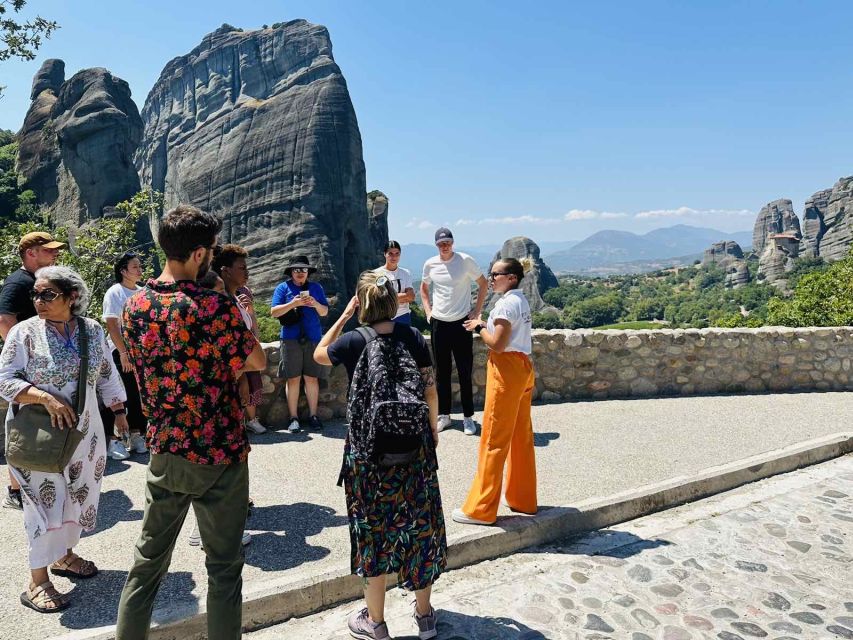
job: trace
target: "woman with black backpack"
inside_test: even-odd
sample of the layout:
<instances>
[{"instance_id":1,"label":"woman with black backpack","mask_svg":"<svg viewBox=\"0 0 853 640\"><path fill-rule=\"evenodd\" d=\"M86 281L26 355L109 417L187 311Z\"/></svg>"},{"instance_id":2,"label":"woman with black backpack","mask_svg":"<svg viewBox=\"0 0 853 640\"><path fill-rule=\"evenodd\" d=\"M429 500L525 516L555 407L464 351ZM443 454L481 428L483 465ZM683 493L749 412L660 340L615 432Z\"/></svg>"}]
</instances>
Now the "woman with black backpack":
<instances>
[{"instance_id":1,"label":"woman with black backpack","mask_svg":"<svg viewBox=\"0 0 853 640\"><path fill-rule=\"evenodd\" d=\"M429 348L419 330L393 321L397 308L397 294L389 278L369 270L361 274L356 295L317 346L313 356L319 364L344 364L351 381L348 406L349 426L340 476L345 488L351 540L351 565L353 573L363 578L366 607L350 616L348 624L352 637L368 640L390 638L384 619L386 574L397 573L399 586L416 594L414 617L422 640L436 637L436 614L430 604L431 586L446 566L447 548L437 471L437 395ZM358 309L360 323L366 326L341 336L342 328Z\"/></svg>"}]
</instances>

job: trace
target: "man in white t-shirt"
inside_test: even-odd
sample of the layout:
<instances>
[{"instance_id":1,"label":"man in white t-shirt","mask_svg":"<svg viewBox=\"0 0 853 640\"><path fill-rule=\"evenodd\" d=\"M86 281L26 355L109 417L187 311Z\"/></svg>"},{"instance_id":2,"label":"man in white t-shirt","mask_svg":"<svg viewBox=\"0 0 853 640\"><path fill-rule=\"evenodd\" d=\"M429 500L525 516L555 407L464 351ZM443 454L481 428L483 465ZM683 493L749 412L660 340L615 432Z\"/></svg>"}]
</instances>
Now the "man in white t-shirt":
<instances>
[{"instance_id":1,"label":"man in white t-shirt","mask_svg":"<svg viewBox=\"0 0 853 640\"><path fill-rule=\"evenodd\" d=\"M382 267L375 268L373 272L385 275L392 283L397 293L398 303L398 310L393 320L398 323L411 325L411 317L409 303L413 302L415 298L411 273L406 269L399 266L401 255L401 245L395 240L389 240L384 249L385 263Z\"/></svg>"},{"instance_id":2,"label":"man in white t-shirt","mask_svg":"<svg viewBox=\"0 0 853 640\"><path fill-rule=\"evenodd\" d=\"M427 260L424 265L420 291L422 303L431 327L431 339L436 371L436 381L439 400L438 431L450 426L452 359L456 362L463 412L463 432L468 435L476 435L477 429L472 417L474 412L472 387L473 345L472 334L462 325L466 320L479 318L482 312L488 284L475 260L466 254L453 251L453 235L449 229L441 228L436 231L435 242L440 254ZM473 309L471 303L471 288L473 283L478 286L477 299ZM434 291L430 302L430 284Z\"/></svg>"}]
</instances>

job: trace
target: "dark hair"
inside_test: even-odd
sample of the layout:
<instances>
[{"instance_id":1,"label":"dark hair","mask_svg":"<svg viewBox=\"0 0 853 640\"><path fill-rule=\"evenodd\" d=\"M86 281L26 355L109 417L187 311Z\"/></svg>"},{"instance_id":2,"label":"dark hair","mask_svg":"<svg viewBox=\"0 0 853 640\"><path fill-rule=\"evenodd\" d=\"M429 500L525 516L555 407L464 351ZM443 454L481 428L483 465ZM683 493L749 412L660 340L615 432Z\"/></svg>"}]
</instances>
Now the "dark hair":
<instances>
[{"instance_id":1,"label":"dark hair","mask_svg":"<svg viewBox=\"0 0 853 640\"><path fill-rule=\"evenodd\" d=\"M218 217L189 205L182 204L170 210L161 220L158 231L158 242L168 259L186 263L193 251L201 248L209 248L214 246L217 236L221 229L222 223Z\"/></svg>"},{"instance_id":2,"label":"dark hair","mask_svg":"<svg viewBox=\"0 0 853 640\"><path fill-rule=\"evenodd\" d=\"M397 249L401 251L401 246L399 242L395 240L390 240L384 245L383 253L387 253L391 249Z\"/></svg>"},{"instance_id":3,"label":"dark hair","mask_svg":"<svg viewBox=\"0 0 853 640\"><path fill-rule=\"evenodd\" d=\"M122 271L127 269L130 261L135 258L140 257L134 251L127 251L122 255L114 265L115 283L121 283L123 279Z\"/></svg>"},{"instance_id":4,"label":"dark hair","mask_svg":"<svg viewBox=\"0 0 853 640\"><path fill-rule=\"evenodd\" d=\"M514 258L503 258L498 260L495 264L500 263L504 266L506 272L516 276L516 285L512 288L517 288L520 284L526 272L529 271L532 266L531 261L527 258L523 258L524 262L518 260Z\"/></svg>"},{"instance_id":5,"label":"dark hair","mask_svg":"<svg viewBox=\"0 0 853 640\"><path fill-rule=\"evenodd\" d=\"M248 258L248 252L241 246L234 244L227 244L218 246L214 250L214 255L211 265L211 269L221 276L222 267L231 267L238 258Z\"/></svg>"},{"instance_id":6,"label":"dark hair","mask_svg":"<svg viewBox=\"0 0 853 640\"><path fill-rule=\"evenodd\" d=\"M202 277L197 280L197 284L202 287L208 289L214 289L216 285L217 281L221 279L218 273L212 269L209 269Z\"/></svg>"}]
</instances>

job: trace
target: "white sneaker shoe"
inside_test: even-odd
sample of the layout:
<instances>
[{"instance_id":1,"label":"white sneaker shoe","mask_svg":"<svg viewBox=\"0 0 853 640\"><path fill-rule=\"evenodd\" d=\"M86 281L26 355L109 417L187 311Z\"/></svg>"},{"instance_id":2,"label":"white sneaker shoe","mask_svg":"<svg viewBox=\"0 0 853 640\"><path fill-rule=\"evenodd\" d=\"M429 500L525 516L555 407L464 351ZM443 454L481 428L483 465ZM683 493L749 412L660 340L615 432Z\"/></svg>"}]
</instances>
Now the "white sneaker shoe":
<instances>
[{"instance_id":1,"label":"white sneaker shoe","mask_svg":"<svg viewBox=\"0 0 853 640\"><path fill-rule=\"evenodd\" d=\"M451 419L449 415L443 414L438 416L437 423L437 430L440 432L447 428L451 425Z\"/></svg>"},{"instance_id":2,"label":"white sneaker shoe","mask_svg":"<svg viewBox=\"0 0 853 640\"><path fill-rule=\"evenodd\" d=\"M111 440L108 449L108 456L114 460L126 460L130 457L130 453L123 443L118 440Z\"/></svg>"},{"instance_id":3,"label":"white sneaker shoe","mask_svg":"<svg viewBox=\"0 0 853 640\"><path fill-rule=\"evenodd\" d=\"M201 538L200 533L196 524L193 529L188 538L188 544L191 546L201 546ZM252 538L251 534L244 530L241 541L243 546L247 545L251 542Z\"/></svg>"},{"instance_id":4,"label":"white sneaker shoe","mask_svg":"<svg viewBox=\"0 0 853 640\"><path fill-rule=\"evenodd\" d=\"M465 435L476 435L478 430L477 426L472 417L465 417L463 420L463 431Z\"/></svg>"},{"instance_id":5,"label":"white sneaker shoe","mask_svg":"<svg viewBox=\"0 0 853 640\"><path fill-rule=\"evenodd\" d=\"M242 545L244 546L248 545L251 541L252 537L250 533L244 530L242 538Z\"/></svg>"},{"instance_id":6,"label":"white sneaker shoe","mask_svg":"<svg viewBox=\"0 0 853 640\"><path fill-rule=\"evenodd\" d=\"M147 453L147 448L145 440L141 434L137 433L132 433L130 437L130 446L129 448L132 453L136 453L141 454Z\"/></svg>"},{"instance_id":7,"label":"white sneaker shoe","mask_svg":"<svg viewBox=\"0 0 853 640\"><path fill-rule=\"evenodd\" d=\"M496 521L487 521L476 519L465 514L462 510L457 508L452 511L452 520L456 522L464 524L481 525L489 526L494 524Z\"/></svg>"},{"instance_id":8,"label":"white sneaker shoe","mask_svg":"<svg viewBox=\"0 0 853 640\"><path fill-rule=\"evenodd\" d=\"M261 434L266 432L267 430L259 421L257 418L246 422L246 428L251 432L255 434Z\"/></svg>"},{"instance_id":9,"label":"white sneaker shoe","mask_svg":"<svg viewBox=\"0 0 853 640\"><path fill-rule=\"evenodd\" d=\"M298 418L292 417L288 425L287 431L292 434L299 433L301 430L300 424Z\"/></svg>"}]
</instances>

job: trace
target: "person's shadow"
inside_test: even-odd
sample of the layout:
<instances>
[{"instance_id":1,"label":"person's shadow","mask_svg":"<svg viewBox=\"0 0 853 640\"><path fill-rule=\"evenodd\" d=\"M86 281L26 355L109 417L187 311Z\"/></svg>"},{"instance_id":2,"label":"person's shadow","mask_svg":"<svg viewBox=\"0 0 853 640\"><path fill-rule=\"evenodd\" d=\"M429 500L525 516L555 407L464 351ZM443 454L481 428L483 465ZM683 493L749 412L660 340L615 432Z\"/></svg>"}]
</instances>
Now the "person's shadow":
<instances>
[{"instance_id":1,"label":"person's shadow","mask_svg":"<svg viewBox=\"0 0 853 640\"><path fill-rule=\"evenodd\" d=\"M70 629L84 629L112 625L116 623L119 598L127 577L127 571L101 570L96 577L86 580L75 580L73 588L70 592L71 606L60 613L60 621L63 627ZM182 571L167 573L164 577L154 602L154 614L151 621L164 622L180 617L188 617L198 611L198 599L191 593L196 584L191 573ZM179 610L175 608L175 603L180 603ZM162 615L167 612L167 619Z\"/></svg>"},{"instance_id":2,"label":"person's shadow","mask_svg":"<svg viewBox=\"0 0 853 640\"><path fill-rule=\"evenodd\" d=\"M110 528L122 521L141 521L143 513L141 509L132 509L132 502L122 490L114 489L102 492L100 496L96 526L93 531L83 533L83 537L94 535Z\"/></svg>"},{"instance_id":3,"label":"person's shadow","mask_svg":"<svg viewBox=\"0 0 853 640\"><path fill-rule=\"evenodd\" d=\"M560 437L560 433L556 432L534 432L534 446L539 447L546 447L553 441Z\"/></svg>"},{"instance_id":4,"label":"person's shadow","mask_svg":"<svg viewBox=\"0 0 853 640\"><path fill-rule=\"evenodd\" d=\"M335 510L329 507L304 502L290 505L274 505L254 508L252 517L247 521L247 527L253 534L252 544L246 548L246 564L257 567L265 571L281 571L324 558L330 554L330 550L325 547L306 543L306 538L317 534L327 527L341 527L347 524L347 517L335 515Z\"/></svg>"},{"instance_id":5,"label":"person's shadow","mask_svg":"<svg viewBox=\"0 0 853 640\"><path fill-rule=\"evenodd\" d=\"M437 610L438 618L436 629L441 640L548 640L548 636L512 618L469 615L451 611ZM395 640L417 640L417 635L398 636L394 636Z\"/></svg>"}]
</instances>

